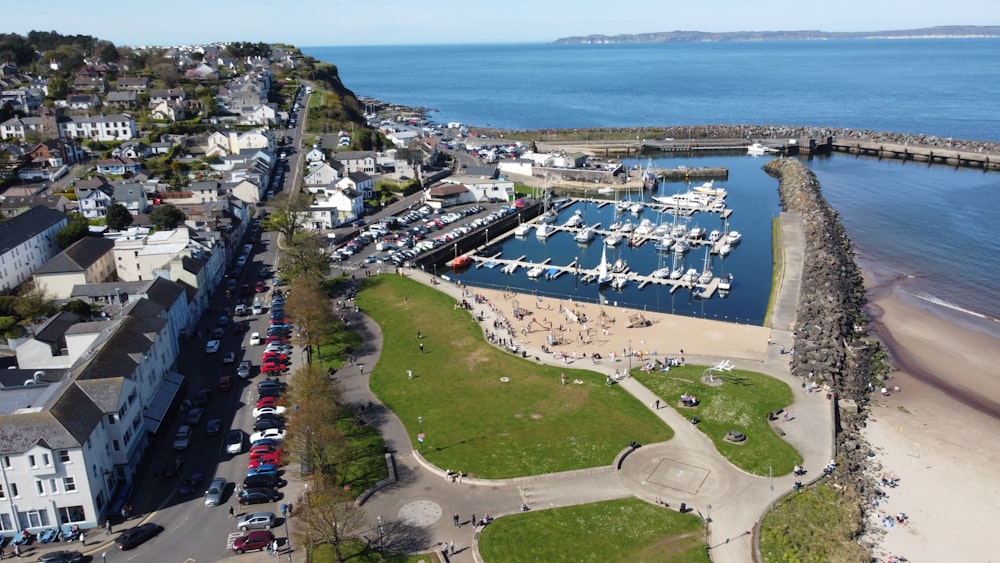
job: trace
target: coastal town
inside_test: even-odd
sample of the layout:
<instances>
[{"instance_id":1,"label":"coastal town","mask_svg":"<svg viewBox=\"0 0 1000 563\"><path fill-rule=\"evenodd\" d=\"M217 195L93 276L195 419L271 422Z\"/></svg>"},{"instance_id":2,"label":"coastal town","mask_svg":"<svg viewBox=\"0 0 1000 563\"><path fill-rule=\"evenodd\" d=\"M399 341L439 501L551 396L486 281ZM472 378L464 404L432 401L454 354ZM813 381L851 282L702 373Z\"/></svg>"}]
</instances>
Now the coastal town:
<instances>
[{"instance_id":1,"label":"coastal town","mask_svg":"<svg viewBox=\"0 0 1000 563\"><path fill-rule=\"evenodd\" d=\"M811 171L789 155L812 139L838 139L854 155L910 141L876 132L703 128L717 149L765 156L785 209L775 224L779 261L764 326L688 317L463 283L457 272L473 267L552 281L563 275L621 292L662 285L707 300L730 292L735 275L711 272L710 261L737 251L742 234L728 224L724 168L629 166L623 158L668 149L682 129L656 128L648 140L561 142L538 132L502 132L460 123L433 123L423 111L356 97L331 68L284 44L234 43L148 48L117 47L101 39L34 32L0 51L0 287L4 292L0 393L0 552L47 561L209 559L258 550L294 561L336 561L349 553L448 561L506 561L501 534L530 534L567 510L585 508L596 521L619 509L635 511L657 527L639 543L675 542L668 555L699 560L778 561L781 532L799 502L821 502L844 517L824 539L841 545L832 559L857 560L878 552L880 537L911 525L907 507L889 503L891 490L908 482L876 457L865 437L867 411L903 392L889 376L883 348L867 329L865 283L847 238ZM594 267L502 256L497 245L533 230L540 241L556 233L600 246L605 256ZM990 168L995 146L923 139L948 165ZM630 271L605 255L619 243L665 253L655 271ZM577 424L586 455L522 425L523 420ZM689 193L649 195L645 219L629 207L670 177L696 182ZM470 444L493 431L466 420L480 416L524 443ZM724 221L711 231L687 223L697 213ZM585 411L595 408L610 418L601 430ZM740 389L747 380L769 391L760 397ZM625 537L598 541L617 554ZM622 221L593 223L602 208ZM835 501L816 500L830 490L845 493ZM695 267L678 265L691 250Z\"/></svg>"}]
</instances>

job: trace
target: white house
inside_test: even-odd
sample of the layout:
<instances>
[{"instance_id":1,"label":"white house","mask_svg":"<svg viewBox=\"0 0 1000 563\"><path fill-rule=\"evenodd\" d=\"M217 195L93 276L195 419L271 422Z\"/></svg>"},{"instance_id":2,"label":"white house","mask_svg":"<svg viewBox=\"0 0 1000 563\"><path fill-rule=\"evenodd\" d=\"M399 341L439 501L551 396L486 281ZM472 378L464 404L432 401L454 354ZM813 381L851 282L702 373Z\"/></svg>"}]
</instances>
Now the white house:
<instances>
[{"instance_id":1,"label":"white house","mask_svg":"<svg viewBox=\"0 0 1000 563\"><path fill-rule=\"evenodd\" d=\"M375 173L376 169L376 154L372 151L346 151L334 153L333 158L344 166L344 171L348 173L355 172L363 172L369 174Z\"/></svg>"},{"instance_id":2,"label":"white house","mask_svg":"<svg viewBox=\"0 0 1000 563\"><path fill-rule=\"evenodd\" d=\"M78 199L79 211L86 219L97 219L105 217L109 208L114 202L113 196L114 190L112 186L105 184L86 189L80 189L79 184L76 188Z\"/></svg>"},{"instance_id":3,"label":"white house","mask_svg":"<svg viewBox=\"0 0 1000 563\"><path fill-rule=\"evenodd\" d=\"M310 164L309 171L305 176L303 181L307 191L316 191L310 188L316 188L323 189L339 180L341 177L340 170L338 169L339 163L334 162L333 164L321 163Z\"/></svg>"},{"instance_id":4,"label":"white house","mask_svg":"<svg viewBox=\"0 0 1000 563\"><path fill-rule=\"evenodd\" d=\"M336 182L336 187L341 190L352 189L358 192L365 199L370 199L374 198L374 183L372 178L368 175L362 172L351 172L345 177Z\"/></svg>"},{"instance_id":5,"label":"white house","mask_svg":"<svg viewBox=\"0 0 1000 563\"><path fill-rule=\"evenodd\" d=\"M315 199L309 210L302 213L302 223L305 228L315 230L326 230L334 228L357 219L363 211L364 204L362 195L355 189L348 187L329 190L315 195Z\"/></svg>"},{"instance_id":6,"label":"white house","mask_svg":"<svg viewBox=\"0 0 1000 563\"><path fill-rule=\"evenodd\" d=\"M505 201L512 201L514 194L514 182L506 179L496 179L466 176L453 176L442 181L447 184L459 184L465 186L473 195L476 202L504 200Z\"/></svg>"},{"instance_id":7,"label":"white house","mask_svg":"<svg viewBox=\"0 0 1000 563\"><path fill-rule=\"evenodd\" d=\"M33 272L47 262L59 252L55 234L68 224L68 217L65 213L42 206L38 206L0 223L0 290L11 290L30 278Z\"/></svg>"},{"instance_id":8,"label":"white house","mask_svg":"<svg viewBox=\"0 0 1000 563\"><path fill-rule=\"evenodd\" d=\"M318 147L313 147L305 156L307 163L322 162L326 160L326 155L322 149Z\"/></svg>"},{"instance_id":9,"label":"white house","mask_svg":"<svg viewBox=\"0 0 1000 563\"><path fill-rule=\"evenodd\" d=\"M58 300L68 300L76 284L98 283L114 279L115 273L113 250L114 243L102 237L88 236L75 242L36 270L33 275L35 286L42 289L51 297Z\"/></svg>"}]
</instances>

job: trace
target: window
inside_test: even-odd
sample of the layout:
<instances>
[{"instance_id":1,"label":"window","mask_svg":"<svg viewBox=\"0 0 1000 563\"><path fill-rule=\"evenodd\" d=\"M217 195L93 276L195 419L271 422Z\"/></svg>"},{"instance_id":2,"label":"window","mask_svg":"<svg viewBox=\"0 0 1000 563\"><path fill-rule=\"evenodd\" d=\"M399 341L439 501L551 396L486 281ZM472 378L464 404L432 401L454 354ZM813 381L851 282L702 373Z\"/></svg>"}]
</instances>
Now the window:
<instances>
[{"instance_id":1,"label":"window","mask_svg":"<svg viewBox=\"0 0 1000 563\"><path fill-rule=\"evenodd\" d=\"M42 454L43 461L43 465L46 467L51 467L52 463L49 454L45 453L46 454Z\"/></svg>"},{"instance_id":2,"label":"window","mask_svg":"<svg viewBox=\"0 0 1000 563\"><path fill-rule=\"evenodd\" d=\"M128 431L127 429L123 437L123 441L126 446L127 446L132 436L132 432L130 428Z\"/></svg>"},{"instance_id":3,"label":"window","mask_svg":"<svg viewBox=\"0 0 1000 563\"><path fill-rule=\"evenodd\" d=\"M4 456L3 459L3 464L5 468L11 468L12 466L10 456Z\"/></svg>"},{"instance_id":4,"label":"window","mask_svg":"<svg viewBox=\"0 0 1000 563\"><path fill-rule=\"evenodd\" d=\"M108 424L112 425L116 424L116 415L114 414L108 414L107 416L107 420Z\"/></svg>"},{"instance_id":5,"label":"window","mask_svg":"<svg viewBox=\"0 0 1000 563\"><path fill-rule=\"evenodd\" d=\"M0 516L0 530L9 531L14 530L9 514L3 512Z\"/></svg>"},{"instance_id":6,"label":"window","mask_svg":"<svg viewBox=\"0 0 1000 563\"><path fill-rule=\"evenodd\" d=\"M64 463L71 463L69 451L67 450L59 450L58 454L59 456L60 461Z\"/></svg>"},{"instance_id":7,"label":"window","mask_svg":"<svg viewBox=\"0 0 1000 563\"><path fill-rule=\"evenodd\" d=\"M49 520L47 510L41 510L18 511L18 517L21 528L25 528L47 526L49 525Z\"/></svg>"},{"instance_id":8,"label":"window","mask_svg":"<svg viewBox=\"0 0 1000 563\"><path fill-rule=\"evenodd\" d=\"M19 491L17 486L16 483L10 482L12 483L9 483L11 491L11 495L13 498L17 498L21 495L19 495Z\"/></svg>"},{"instance_id":9,"label":"window","mask_svg":"<svg viewBox=\"0 0 1000 563\"><path fill-rule=\"evenodd\" d=\"M59 492L56 479L52 478L53 479L49 479L49 484L50 492L53 494L58 494Z\"/></svg>"},{"instance_id":10,"label":"window","mask_svg":"<svg viewBox=\"0 0 1000 563\"><path fill-rule=\"evenodd\" d=\"M0 485L0 499L6 498L5 497L5 493L3 489L3 485L1 483Z\"/></svg>"},{"instance_id":11,"label":"window","mask_svg":"<svg viewBox=\"0 0 1000 563\"><path fill-rule=\"evenodd\" d=\"M75 483L75 478L71 476L63 477L63 487L66 492L73 492L77 490Z\"/></svg>"},{"instance_id":12,"label":"window","mask_svg":"<svg viewBox=\"0 0 1000 563\"><path fill-rule=\"evenodd\" d=\"M41 496L45 495L44 483L40 480L35 480L36 484L37 494Z\"/></svg>"},{"instance_id":13,"label":"window","mask_svg":"<svg viewBox=\"0 0 1000 563\"><path fill-rule=\"evenodd\" d=\"M118 441L119 440L114 439L112 443L113 444L113 448L116 452L120 451L120 445Z\"/></svg>"},{"instance_id":14,"label":"window","mask_svg":"<svg viewBox=\"0 0 1000 563\"><path fill-rule=\"evenodd\" d=\"M37 464L34 455L28 455L29 467L33 468L37 467Z\"/></svg>"}]
</instances>

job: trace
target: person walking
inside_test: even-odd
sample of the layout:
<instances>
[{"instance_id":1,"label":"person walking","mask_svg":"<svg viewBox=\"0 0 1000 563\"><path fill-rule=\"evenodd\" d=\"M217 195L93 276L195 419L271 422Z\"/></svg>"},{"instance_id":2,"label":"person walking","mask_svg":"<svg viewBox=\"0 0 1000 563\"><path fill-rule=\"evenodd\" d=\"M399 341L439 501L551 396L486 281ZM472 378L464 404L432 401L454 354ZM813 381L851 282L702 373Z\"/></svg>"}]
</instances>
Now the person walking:
<instances>
[{"instance_id":1,"label":"person walking","mask_svg":"<svg viewBox=\"0 0 1000 563\"><path fill-rule=\"evenodd\" d=\"M113 533L112 528L112 524L108 518L106 521L105 527L106 531L106 535L110 535Z\"/></svg>"},{"instance_id":2,"label":"person walking","mask_svg":"<svg viewBox=\"0 0 1000 563\"><path fill-rule=\"evenodd\" d=\"M79 538L80 538L81 545L86 545L86 538L85 533L81 531Z\"/></svg>"},{"instance_id":3,"label":"person walking","mask_svg":"<svg viewBox=\"0 0 1000 563\"><path fill-rule=\"evenodd\" d=\"M271 544L271 552L273 556L277 557L278 555L279 548L277 539L274 539Z\"/></svg>"},{"instance_id":4,"label":"person walking","mask_svg":"<svg viewBox=\"0 0 1000 563\"><path fill-rule=\"evenodd\" d=\"M425 353L424 352L424 344L421 342L419 345L419 349L421 354Z\"/></svg>"},{"instance_id":5,"label":"person walking","mask_svg":"<svg viewBox=\"0 0 1000 563\"><path fill-rule=\"evenodd\" d=\"M234 516L235 511L233 506L231 504L228 510L229 518L233 518Z\"/></svg>"},{"instance_id":6,"label":"person walking","mask_svg":"<svg viewBox=\"0 0 1000 563\"><path fill-rule=\"evenodd\" d=\"M412 370L407 370L408 378L410 380L414 379L413 378L413 374Z\"/></svg>"},{"instance_id":7,"label":"person walking","mask_svg":"<svg viewBox=\"0 0 1000 563\"><path fill-rule=\"evenodd\" d=\"M17 558L21 558L22 556L21 549L19 544L15 544L13 551L13 553Z\"/></svg>"},{"instance_id":8,"label":"person walking","mask_svg":"<svg viewBox=\"0 0 1000 563\"><path fill-rule=\"evenodd\" d=\"M658 410L659 410L660 406L660 400L658 399L656 399L655 404L655 409Z\"/></svg>"},{"instance_id":9,"label":"person walking","mask_svg":"<svg viewBox=\"0 0 1000 563\"><path fill-rule=\"evenodd\" d=\"M455 513L453 519L455 527L458 528L460 527L460 518L458 514L459 513Z\"/></svg>"},{"instance_id":10,"label":"person walking","mask_svg":"<svg viewBox=\"0 0 1000 563\"><path fill-rule=\"evenodd\" d=\"M475 527L477 523L475 513L473 513L470 520L473 526Z\"/></svg>"},{"instance_id":11,"label":"person walking","mask_svg":"<svg viewBox=\"0 0 1000 563\"><path fill-rule=\"evenodd\" d=\"M453 555L455 554L455 544L453 539L449 541L450 554Z\"/></svg>"}]
</instances>

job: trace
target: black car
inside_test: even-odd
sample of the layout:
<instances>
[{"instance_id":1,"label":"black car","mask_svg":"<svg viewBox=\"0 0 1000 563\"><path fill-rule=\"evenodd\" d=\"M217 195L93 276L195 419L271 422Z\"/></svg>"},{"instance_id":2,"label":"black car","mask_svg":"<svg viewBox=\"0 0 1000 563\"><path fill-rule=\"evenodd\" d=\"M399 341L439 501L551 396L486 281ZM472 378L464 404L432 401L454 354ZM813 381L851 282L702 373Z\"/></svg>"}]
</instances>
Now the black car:
<instances>
[{"instance_id":1,"label":"black car","mask_svg":"<svg viewBox=\"0 0 1000 563\"><path fill-rule=\"evenodd\" d=\"M122 550L128 550L138 546L162 532L164 528L153 523L148 523L135 527L131 528L122 532L115 542L118 548Z\"/></svg>"},{"instance_id":2,"label":"black car","mask_svg":"<svg viewBox=\"0 0 1000 563\"><path fill-rule=\"evenodd\" d=\"M285 425L284 420L279 417L274 418L268 417L257 418L252 429L256 432L273 428L283 429Z\"/></svg>"},{"instance_id":3,"label":"black car","mask_svg":"<svg viewBox=\"0 0 1000 563\"><path fill-rule=\"evenodd\" d=\"M284 390L287 386L287 384L283 382L276 379L269 378L258 382L257 386L259 390L268 387L275 387L279 389Z\"/></svg>"},{"instance_id":4,"label":"black car","mask_svg":"<svg viewBox=\"0 0 1000 563\"><path fill-rule=\"evenodd\" d=\"M78 551L56 551L44 554L38 559L38 563L81 563L86 560L84 554Z\"/></svg>"},{"instance_id":5,"label":"black car","mask_svg":"<svg viewBox=\"0 0 1000 563\"><path fill-rule=\"evenodd\" d=\"M274 387L266 387L258 390L258 400L263 398L270 397L280 397L281 393L282 393L281 389Z\"/></svg>"},{"instance_id":6,"label":"black car","mask_svg":"<svg viewBox=\"0 0 1000 563\"><path fill-rule=\"evenodd\" d=\"M257 504L275 501L281 498L281 493L275 489L264 487L255 487L240 491L238 497L240 505Z\"/></svg>"},{"instance_id":7,"label":"black car","mask_svg":"<svg viewBox=\"0 0 1000 563\"><path fill-rule=\"evenodd\" d=\"M166 478L176 477L180 472L185 461L179 456L171 456L166 462L163 467L162 476Z\"/></svg>"}]
</instances>

